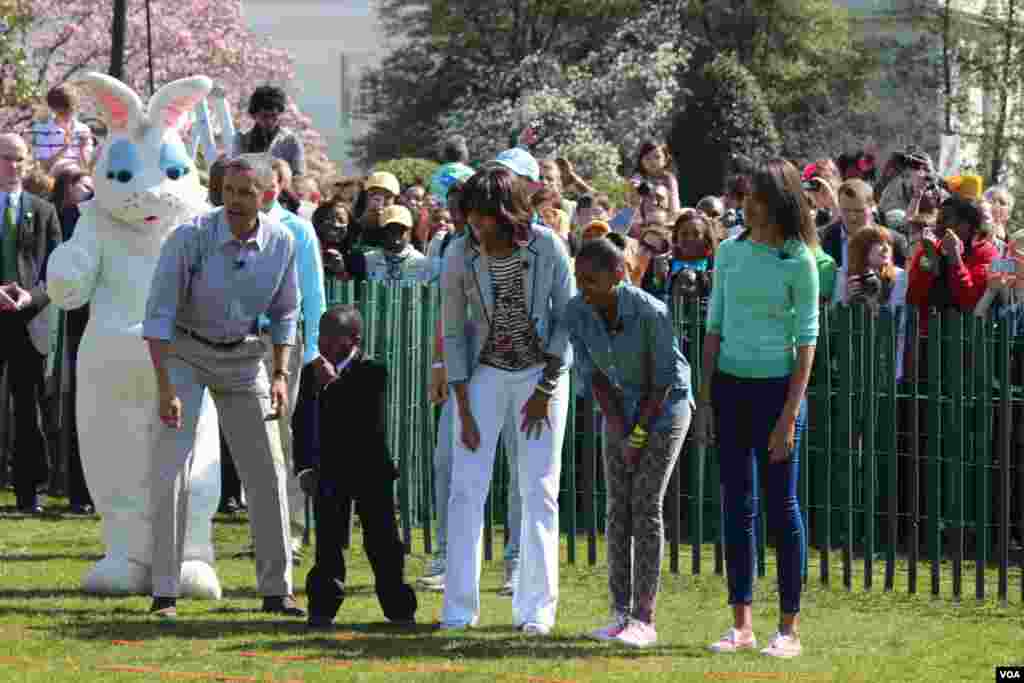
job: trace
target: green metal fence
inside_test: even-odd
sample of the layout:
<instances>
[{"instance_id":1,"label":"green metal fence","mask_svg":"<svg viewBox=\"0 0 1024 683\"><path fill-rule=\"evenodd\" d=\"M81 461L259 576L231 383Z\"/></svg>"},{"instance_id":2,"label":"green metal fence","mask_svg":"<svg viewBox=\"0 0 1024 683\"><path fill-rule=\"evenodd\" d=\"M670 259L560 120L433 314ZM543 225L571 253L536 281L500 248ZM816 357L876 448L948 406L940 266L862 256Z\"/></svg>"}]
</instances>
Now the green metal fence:
<instances>
[{"instance_id":1,"label":"green metal fence","mask_svg":"<svg viewBox=\"0 0 1024 683\"><path fill-rule=\"evenodd\" d=\"M808 575L828 584L837 568L844 586L919 592L919 571L926 566L929 592L959 599L973 571L975 598L1024 601L1024 557L1010 537L1024 530L1024 419L1024 384L1017 341L1005 322L954 313L928 313L928 336L920 334L916 309L875 315L863 307L822 308L820 337L809 393L809 430L802 443L799 491L811 548ZM412 549L414 526L422 529L424 551L431 551L433 437L436 414L426 399L429 356L440 304L437 288L424 286L330 284L330 302L357 302L366 317L368 350L391 367L392 444L401 461L399 492L405 541ZM705 572L708 551L713 572L723 572L718 454L715 449L688 442L670 483L665 509L671 571L680 572L682 544L690 544L690 572ZM574 392L568 424L575 426L564 445L560 504L570 563L577 562L578 543L586 543L588 564L598 562L598 534L603 533L605 496L599 456L601 445L595 402ZM673 313L682 348L692 367L695 390L700 380L706 302L674 301ZM508 473L500 453L487 514L485 555L493 558L493 529L503 525ZM763 515L759 516L758 570L764 576L769 539Z\"/></svg>"}]
</instances>

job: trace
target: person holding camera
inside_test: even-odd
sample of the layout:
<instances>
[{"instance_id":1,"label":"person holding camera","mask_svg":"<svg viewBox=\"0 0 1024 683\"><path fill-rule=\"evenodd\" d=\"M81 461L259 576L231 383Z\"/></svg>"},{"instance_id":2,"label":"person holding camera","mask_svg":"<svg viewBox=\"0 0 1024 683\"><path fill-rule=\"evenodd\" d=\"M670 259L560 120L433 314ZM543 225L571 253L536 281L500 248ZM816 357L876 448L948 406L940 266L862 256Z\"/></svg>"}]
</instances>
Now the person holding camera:
<instances>
[{"instance_id":1,"label":"person holding camera","mask_svg":"<svg viewBox=\"0 0 1024 683\"><path fill-rule=\"evenodd\" d=\"M836 263L842 274L846 271L849 242L862 228L874 225L875 206L872 187L861 179L852 179L841 183L838 192L838 202L841 220L830 225L821 233L821 247ZM890 233L892 241L893 262L900 267L904 267L907 259L908 250L906 238L898 233Z\"/></svg>"},{"instance_id":2,"label":"person holding camera","mask_svg":"<svg viewBox=\"0 0 1024 683\"><path fill-rule=\"evenodd\" d=\"M830 159L821 159L805 167L802 176L802 186L812 204L815 223L820 230L842 219L835 188L841 183L835 165Z\"/></svg>"},{"instance_id":3,"label":"person holding camera","mask_svg":"<svg viewBox=\"0 0 1024 683\"><path fill-rule=\"evenodd\" d=\"M844 277L838 280L834 295L834 302L844 304L865 303L870 305L877 311L882 305L893 309L904 304L906 299L907 279L906 271L893 262L893 233L884 227L872 225L862 228L851 240L849 246L849 264Z\"/></svg>"},{"instance_id":4,"label":"person holding camera","mask_svg":"<svg viewBox=\"0 0 1024 683\"><path fill-rule=\"evenodd\" d=\"M990 266L1000 255L990 235L982 232L982 213L976 202L955 195L946 199L941 206L937 227L933 230L925 230L909 270L907 301L920 308L920 331L927 334L928 308L957 308L963 312L973 311L986 291Z\"/></svg>"},{"instance_id":5,"label":"person holding camera","mask_svg":"<svg viewBox=\"0 0 1024 683\"><path fill-rule=\"evenodd\" d=\"M833 302L851 305L862 304L868 306L876 315L884 306L893 314L906 303L907 287L907 272L893 263L892 232L882 226L868 226L859 231L849 244L849 267L844 277L837 278ZM902 378L905 321L901 320L899 333L900 341L897 346L896 371L897 380Z\"/></svg>"},{"instance_id":6,"label":"person holding camera","mask_svg":"<svg viewBox=\"0 0 1024 683\"><path fill-rule=\"evenodd\" d=\"M931 157L926 153L913 146L904 151L895 153L888 163L883 176L881 194L878 203L883 215L894 209L906 210L908 214L916 211L916 203L920 201L920 197L928 191L935 180L934 166Z\"/></svg>"},{"instance_id":7,"label":"person holding camera","mask_svg":"<svg viewBox=\"0 0 1024 683\"><path fill-rule=\"evenodd\" d=\"M680 202L678 180L671 171L672 161L667 145L657 143L653 141L646 141L640 147L634 172L631 181L643 199L640 212L646 217L655 206L655 201L658 194L655 190L659 187L665 188L663 195L667 201L667 206L660 207L667 210L673 215L679 212L681 206Z\"/></svg>"},{"instance_id":8,"label":"person holding camera","mask_svg":"<svg viewBox=\"0 0 1024 683\"><path fill-rule=\"evenodd\" d=\"M714 256L718 246L717 229L717 222L698 211L686 210L675 222L673 238L673 256L670 273L670 289L672 297L694 298L707 296L710 292L714 265Z\"/></svg>"}]
</instances>

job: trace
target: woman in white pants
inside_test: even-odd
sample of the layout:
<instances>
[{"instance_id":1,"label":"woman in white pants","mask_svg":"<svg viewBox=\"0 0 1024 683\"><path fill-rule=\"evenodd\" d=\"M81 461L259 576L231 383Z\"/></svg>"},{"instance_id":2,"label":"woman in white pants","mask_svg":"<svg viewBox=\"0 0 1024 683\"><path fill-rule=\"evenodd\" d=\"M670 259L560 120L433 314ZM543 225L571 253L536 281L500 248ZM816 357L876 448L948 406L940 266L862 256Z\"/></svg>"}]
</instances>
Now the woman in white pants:
<instances>
[{"instance_id":1,"label":"woman in white pants","mask_svg":"<svg viewBox=\"0 0 1024 683\"><path fill-rule=\"evenodd\" d=\"M448 566L441 628L463 629L477 624L480 610L479 585L482 555L483 510L491 479L497 442L505 421L512 416L518 423L517 440L519 483L523 503L519 578L513 597L513 624L528 635L545 635L553 628L557 606L559 545L558 500L562 446L568 406L568 371L572 356L563 311L575 292L567 248L554 232L533 224L527 182L503 166L484 168L467 181L461 204L474 230L450 246L442 279L445 363L455 399L457 430L448 507Z\"/></svg>"}]
</instances>

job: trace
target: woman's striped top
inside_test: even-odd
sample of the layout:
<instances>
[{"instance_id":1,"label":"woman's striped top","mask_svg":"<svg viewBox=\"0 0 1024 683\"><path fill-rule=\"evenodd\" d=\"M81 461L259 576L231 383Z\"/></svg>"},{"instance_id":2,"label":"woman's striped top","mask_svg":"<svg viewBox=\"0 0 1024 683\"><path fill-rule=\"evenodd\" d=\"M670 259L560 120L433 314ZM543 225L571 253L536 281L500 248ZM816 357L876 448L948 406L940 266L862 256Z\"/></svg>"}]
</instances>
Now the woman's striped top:
<instances>
[{"instance_id":1,"label":"woman's striped top","mask_svg":"<svg viewBox=\"0 0 1024 683\"><path fill-rule=\"evenodd\" d=\"M545 360L539 337L527 311L523 275L523 261L517 253L507 257L490 259L490 272L492 281L494 305L490 325L490 335L481 353L480 363L503 370L516 371L543 364Z\"/></svg>"}]
</instances>

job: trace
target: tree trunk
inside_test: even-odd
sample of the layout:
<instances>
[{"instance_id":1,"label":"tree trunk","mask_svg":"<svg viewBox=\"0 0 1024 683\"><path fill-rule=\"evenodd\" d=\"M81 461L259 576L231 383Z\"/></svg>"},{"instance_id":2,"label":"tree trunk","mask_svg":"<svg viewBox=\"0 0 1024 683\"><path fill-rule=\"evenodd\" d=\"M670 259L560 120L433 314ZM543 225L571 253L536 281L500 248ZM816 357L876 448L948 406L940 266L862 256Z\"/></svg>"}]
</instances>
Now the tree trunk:
<instances>
[{"instance_id":1,"label":"tree trunk","mask_svg":"<svg viewBox=\"0 0 1024 683\"><path fill-rule=\"evenodd\" d=\"M990 186L999 184L1004 172L1008 121L1009 114L1010 82L1012 75L1015 44L1014 38L1017 27L1015 14L1016 0L1007 0L1004 32L1003 57L998 80L998 101L997 118L992 138L992 159L989 182Z\"/></svg>"},{"instance_id":2,"label":"tree trunk","mask_svg":"<svg viewBox=\"0 0 1024 683\"><path fill-rule=\"evenodd\" d=\"M124 66L126 23L127 0L113 0L113 14L112 31L110 75L124 81Z\"/></svg>"},{"instance_id":3,"label":"tree trunk","mask_svg":"<svg viewBox=\"0 0 1024 683\"><path fill-rule=\"evenodd\" d=\"M951 0L946 0L943 17L943 62L945 89L945 131L947 135L953 135L953 89L952 66L952 57L950 45L951 35Z\"/></svg>"}]
</instances>

